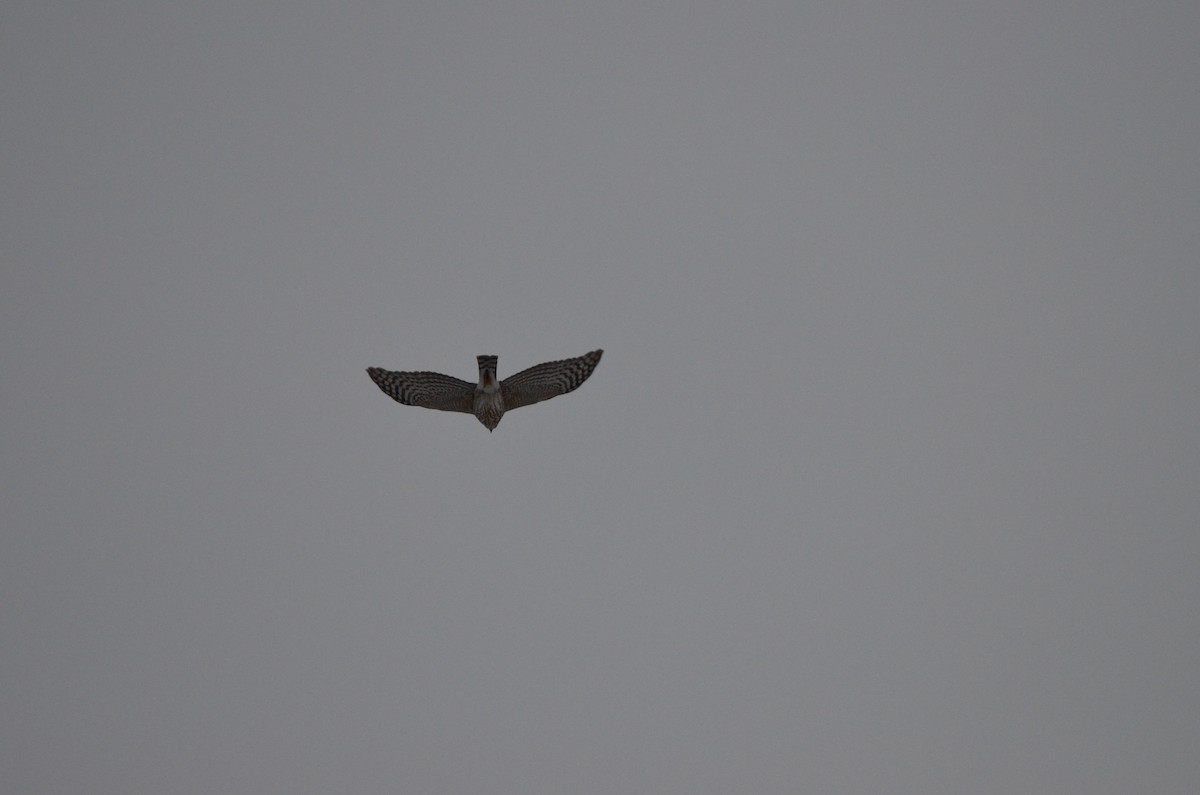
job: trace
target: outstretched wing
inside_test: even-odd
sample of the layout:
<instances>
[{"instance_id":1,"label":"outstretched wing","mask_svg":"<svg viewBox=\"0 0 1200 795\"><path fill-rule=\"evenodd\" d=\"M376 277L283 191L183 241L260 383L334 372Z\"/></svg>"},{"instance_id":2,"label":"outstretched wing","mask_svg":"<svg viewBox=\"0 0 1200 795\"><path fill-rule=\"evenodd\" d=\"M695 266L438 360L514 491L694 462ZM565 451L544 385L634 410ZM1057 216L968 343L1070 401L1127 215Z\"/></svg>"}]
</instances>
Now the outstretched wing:
<instances>
[{"instance_id":1,"label":"outstretched wing","mask_svg":"<svg viewBox=\"0 0 1200 795\"><path fill-rule=\"evenodd\" d=\"M366 370L381 390L399 403L439 410L472 413L475 385L443 374L431 372L400 372L371 367Z\"/></svg>"},{"instance_id":2,"label":"outstretched wing","mask_svg":"<svg viewBox=\"0 0 1200 795\"><path fill-rule=\"evenodd\" d=\"M576 390L591 374L600 361L603 351L596 350L576 358L542 363L502 380L500 385L506 411L542 401Z\"/></svg>"}]
</instances>

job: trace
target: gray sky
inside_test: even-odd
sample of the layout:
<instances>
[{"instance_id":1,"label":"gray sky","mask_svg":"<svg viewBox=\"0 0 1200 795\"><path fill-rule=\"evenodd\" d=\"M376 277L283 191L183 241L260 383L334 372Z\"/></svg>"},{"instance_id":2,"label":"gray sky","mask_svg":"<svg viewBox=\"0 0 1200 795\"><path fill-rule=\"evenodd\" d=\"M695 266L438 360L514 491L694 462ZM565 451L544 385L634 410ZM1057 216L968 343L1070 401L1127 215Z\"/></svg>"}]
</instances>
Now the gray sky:
<instances>
[{"instance_id":1,"label":"gray sky","mask_svg":"<svg viewBox=\"0 0 1200 795\"><path fill-rule=\"evenodd\" d=\"M640 2L74 3L8 2L0 14L1 164L0 386L0 777L16 793L884 793L1192 793L1200 780L1200 147L1200 4L1179 2ZM473 380L477 353L499 354L500 375L600 347L607 355L578 393L508 415L493 435L471 417L397 406L370 382L363 368L434 369Z\"/></svg>"}]
</instances>

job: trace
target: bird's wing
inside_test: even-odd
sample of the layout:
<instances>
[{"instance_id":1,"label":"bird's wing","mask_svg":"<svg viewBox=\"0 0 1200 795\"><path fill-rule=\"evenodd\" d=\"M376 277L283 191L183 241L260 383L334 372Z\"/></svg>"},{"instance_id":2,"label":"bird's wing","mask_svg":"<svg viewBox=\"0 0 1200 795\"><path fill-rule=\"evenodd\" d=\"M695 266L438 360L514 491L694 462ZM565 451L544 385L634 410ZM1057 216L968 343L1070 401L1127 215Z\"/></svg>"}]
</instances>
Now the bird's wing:
<instances>
[{"instance_id":1,"label":"bird's wing","mask_svg":"<svg viewBox=\"0 0 1200 795\"><path fill-rule=\"evenodd\" d=\"M502 380L500 385L506 411L542 401L576 390L591 374L600 361L603 351L596 350L579 357L539 364Z\"/></svg>"},{"instance_id":2,"label":"bird's wing","mask_svg":"<svg viewBox=\"0 0 1200 795\"><path fill-rule=\"evenodd\" d=\"M439 410L472 413L475 385L443 374L431 372L400 372L371 367L367 372L380 389L399 403Z\"/></svg>"}]
</instances>

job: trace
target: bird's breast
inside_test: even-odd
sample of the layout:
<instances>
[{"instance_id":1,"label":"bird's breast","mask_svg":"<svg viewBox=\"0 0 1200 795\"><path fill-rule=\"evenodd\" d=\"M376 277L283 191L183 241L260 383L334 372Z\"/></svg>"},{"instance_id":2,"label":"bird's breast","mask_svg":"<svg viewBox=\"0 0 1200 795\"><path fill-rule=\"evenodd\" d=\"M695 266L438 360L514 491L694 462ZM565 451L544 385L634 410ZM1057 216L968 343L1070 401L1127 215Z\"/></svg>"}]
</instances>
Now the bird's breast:
<instances>
[{"instance_id":1,"label":"bird's breast","mask_svg":"<svg viewBox=\"0 0 1200 795\"><path fill-rule=\"evenodd\" d=\"M503 396L499 390L488 392L481 388L476 390L474 401L474 414L489 430L493 430L498 424L505 411Z\"/></svg>"}]
</instances>

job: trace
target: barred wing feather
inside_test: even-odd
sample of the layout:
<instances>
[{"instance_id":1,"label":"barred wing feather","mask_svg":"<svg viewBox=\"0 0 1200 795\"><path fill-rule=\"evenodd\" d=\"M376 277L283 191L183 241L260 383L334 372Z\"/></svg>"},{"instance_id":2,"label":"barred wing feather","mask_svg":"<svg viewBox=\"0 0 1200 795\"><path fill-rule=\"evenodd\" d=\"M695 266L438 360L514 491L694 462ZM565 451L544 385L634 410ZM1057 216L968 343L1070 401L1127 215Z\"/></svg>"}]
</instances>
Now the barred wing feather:
<instances>
[{"instance_id":1,"label":"barred wing feather","mask_svg":"<svg viewBox=\"0 0 1200 795\"><path fill-rule=\"evenodd\" d=\"M445 411L472 413L475 385L443 374L431 372L402 372L373 367L366 371L382 391L401 404L416 406Z\"/></svg>"},{"instance_id":2,"label":"barred wing feather","mask_svg":"<svg viewBox=\"0 0 1200 795\"><path fill-rule=\"evenodd\" d=\"M596 350L579 357L539 364L502 380L500 387L506 411L552 398L575 390L590 376L600 361L603 350Z\"/></svg>"}]
</instances>

